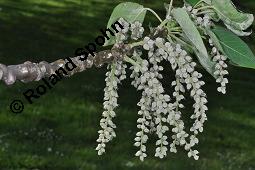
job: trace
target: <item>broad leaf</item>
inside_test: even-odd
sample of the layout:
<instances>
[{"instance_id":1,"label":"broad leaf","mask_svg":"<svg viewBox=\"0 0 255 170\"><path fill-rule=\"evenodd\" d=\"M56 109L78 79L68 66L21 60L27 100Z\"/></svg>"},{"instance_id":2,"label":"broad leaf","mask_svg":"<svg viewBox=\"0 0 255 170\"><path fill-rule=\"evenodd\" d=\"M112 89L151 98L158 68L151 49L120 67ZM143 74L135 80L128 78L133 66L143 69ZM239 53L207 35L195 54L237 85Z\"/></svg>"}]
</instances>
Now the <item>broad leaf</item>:
<instances>
[{"instance_id":1,"label":"broad leaf","mask_svg":"<svg viewBox=\"0 0 255 170\"><path fill-rule=\"evenodd\" d=\"M240 11L238 11L234 5L231 0L212 0L212 4L220 18L227 26L228 28L237 32L237 34L239 29L239 31L243 31L245 30L252 25L254 18L255 17L251 14L244 13Z\"/></svg>"},{"instance_id":2,"label":"broad leaf","mask_svg":"<svg viewBox=\"0 0 255 170\"><path fill-rule=\"evenodd\" d=\"M217 37L219 42L220 43L225 55L234 63L238 65L238 66L250 68L255 68L255 57L250 49L246 43L233 33L224 28L217 26L219 27L216 27L212 30Z\"/></svg>"},{"instance_id":3,"label":"broad leaf","mask_svg":"<svg viewBox=\"0 0 255 170\"><path fill-rule=\"evenodd\" d=\"M146 9L141 5L136 3L130 2L125 2L127 3L122 3L115 7L115 8L112 13L107 25L107 28L110 28L112 24L113 24L120 18L124 18L127 22L132 23L136 21L143 23L146 13ZM111 45L115 43L115 37L112 36L110 39L105 42L104 46L106 46Z\"/></svg>"},{"instance_id":4,"label":"broad leaf","mask_svg":"<svg viewBox=\"0 0 255 170\"><path fill-rule=\"evenodd\" d=\"M185 10L181 8L176 8L172 10L173 14L173 15L176 20L182 28L183 31L187 37L194 47L194 50L202 66L212 75L213 75L214 71L214 63L209 56L206 48L204 44L200 34L195 25Z\"/></svg>"}]
</instances>

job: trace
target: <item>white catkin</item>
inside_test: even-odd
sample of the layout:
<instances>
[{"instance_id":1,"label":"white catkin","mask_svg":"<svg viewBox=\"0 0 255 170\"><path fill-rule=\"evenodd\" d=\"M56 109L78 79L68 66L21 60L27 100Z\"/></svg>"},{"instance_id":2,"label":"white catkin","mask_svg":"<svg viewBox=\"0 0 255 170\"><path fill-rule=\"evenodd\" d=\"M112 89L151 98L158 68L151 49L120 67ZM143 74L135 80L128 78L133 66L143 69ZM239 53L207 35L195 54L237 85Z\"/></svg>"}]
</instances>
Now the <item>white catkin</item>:
<instances>
[{"instance_id":1,"label":"white catkin","mask_svg":"<svg viewBox=\"0 0 255 170\"><path fill-rule=\"evenodd\" d=\"M220 54L220 52L214 45L211 39L209 39L209 42L212 48L211 54L213 57L213 61L216 62L215 66L215 70L214 74L216 77L216 82L220 84L220 85L217 89L217 91L221 93L226 94L226 85L227 85L229 81L228 80L225 76L227 76L229 74L227 70L228 64L227 66L226 62L225 62L227 58L224 55Z\"/></svg>"},{"instance_id":2,"label":"white catkin","mask_svg":"<svg viewBox=\"0 0 255 170\"><path fill-rule=\"evenodd\" d=\"M117 21L123 26L123 29L121 29L117 24L116 27L119 32L116 35L118 42L123 42L130 38L134 40L139 40L137 39L142 38L144 32L144 28L142 27L142 23L138 22L140 21L136 21L133 23L129 24L125 19L121 18Z\"/></svg>"},{"instance_id":3,"label":"white catkin","mask_svg":"<svg viewBox=\"0 0 255 170\"><path fill-rule=\"evenodd\" d=\"M179 44L175 45L168 42L164 43L166 44L159 43L158 47L162 49L167 53L167 57L165 57L171 64L172 68L176 73L176 81L172 82L172 85L175 86L175 91L173 95L177 101L172 104L172 110L169 115L168 118L170 125L175 125L171 132L174 132L173 138L173 142L170 145L170 152L177 152L176 145L184 146L185 150L189 151L188 154L189 157L193 156L196 160L199 158L197 154L199 153L195 150L191 150L193 146L198 143L198 139L196 137L197 133L203 131L203 124L207 118L205 113L207 109L206 103L207 103L206 95L201 88L205 83L199 79L203 76L195 70L196 63L192 61L192 59L185 50L183 50ZM186 84L186 89L190 91L190 94L193 98L195 102L194 106L194 113L191 117L191 119L195 119L194 125L189 129L194 135L190 135L184 131L184 123L181 119L180 121L181 115L180 109L184 107L179 101L183 100L184 96L180 92L184 93L185 91L183 84ZM189 142L187 141L186 137L189 137ZM164 53L163 56L166 56Z\"/></svg>"},{"instance_id":4,"label":"white catkin","mask_svg":"<svg viewBox=\"0 0 255 170\"><path fill-rule=\"evenodd\" d=\"M178 70L176 73L176 80L172 82L172 86L174 87L174 91L173 96L175 100L175 102L169 104L169 113L167 119L167 123L168 121L169 125L173 126L172 131L174 133L172 136L173 141L170 145L170 152L176 153L177 152L176 145L184 145L186 141L185 142L185 138L189 135L184 131L184 123L181 119L181 113L180 109L184 108L184 106L181 102L184 98L183 94L181 94L185 92L184 86L181 84L184 82L182 78L178 75ZM173 70L175 70L176 69L178 65L177 56L174 50L174 47L168 42L164 43L166 42L161 38L157 38L156 40L156 44L161 50L161 54L165 60L168 60L171 64Z\"/></svg>"},{"instance_id":5,"label":"white catkin","mask_svg":"<svg viewBox=\"0 0 255 170\"><path fill-rule=\"evenodd\" d=\"M155 157L164 158L167 154L168 148L170 145L170 152L177 153L177 145L182 146L188 151L188 156L192 157L196 160L199 158L197 150L191 149L199 142L197 136L198 133L203 131L203 125L207 118L205 113L207 109L206 103L207 103L206 95L201 88L204 84L204 82L200 80L202 74L195 71L196 64L187 53L179 44L173 44L161 38L153 40L145 36L143 48L148 52L148 60L141 58L141 51L135 50L132 59L137 63L129 68L133 71L129 77L133 78L132 85L142 92L142 96L138 104L140 111L138 111L137 128L139 129L136 135L134 145L139 148L135 155L142 161L147 157L146 150L146 145L151 128L153 128L152 132L155 132L158 138L156 142L156 150ZM117 101L117 85L122 79L126 78L125 65L121 68L122 63L117 63L115 67L114 76L115 81L109 81L110 76L112 80L112 70L107 73L106 81L108 82L106 88L105 107L106 111L103 113L113 113L111 114L104 114L100 124L101 124L102 129L99 133L98 145L97 149L99 154L105 153L105 144L115 137L115 133L114 130L115 126L112 122L112 120L115 116L114 108L118 106ZM170 96L165 94L165 91L160 81L163 77L160 72L163 71L163 67L158 64L164 60L169 61L176 75L176 80L171 83L174 88L174 92L173 94L174 102L171 104ZM195 110L191 117L195 121L190 129L191 134L188 134L185 130L184 121L181 119L182 115L181 111L184 107L181 100L184 100L185 86L196 103L193 106ZM171 130L173 134L171 137L171 143L169 143L169 139L166 134L170 129L170 126L172 126ZM114 82L113 85L109 82Z\"/></svg>"},{"instance_id":6,"label":"white catkin","mask_svg":"<svg viewBox=\"0 0 255 170\"><path fill-rule=\"evenodd\" d=\"M133 71L130 77L134 79L131 84L135 87L140 90L143 90L141 99L140 100L137 105L140 107L140 111L138 111L139 119L138 117L137 123L137 127L139 130L136 134L135 142L134 145L140 149L136 152L135 156L139 157L142 162L146 156L147 157L146 151L146 147L145 145L148 139L149 128L150 122L152 118L150 111L151 101L150 95L149 97L145 91L146 87L147 88L144 82L145 74L147 73L149 64L147 60L142 60L139 55L135 50L133 58L137 60L138 59L139 60L140 58L140 64L141 68L134 66L133 66L129 68Z\"/></svg>"},{"instance_id":7,"label":"white catkin","mask_svg":"<svg viewBox=\"0 0 255 170\"><path fill-rule=\"evenodd\" d=\"M169 129L167 125L167 116L169 111L169 107L168 103L170 100L170 96L163 93L165 93L165 92L163 87L159 80L163 78L159 71L163 71L163 67L158 65L163 59L160 49L155 50L155 52L152 47L148 52L148 56L150 64L152 65L150 69L148 77L149 77L148 84L150 88L151 92L151 98L153 99L151 112L152 111L153 112L155 123L154 121L156 131L155 131L158 137L158 139L156 142L156 151L155 156L160 158L164 158L167 154L167 153L168 147L167 149L168 143L166 133Z\"/></svg>"},{"instance_id":8,"label":"white catkin","mask_svg":"<svg viewBox=\"0 0 255 170\"><path fill-rule=\"evenodd\" d=\"M144 72L132 65L133 72L130 77L136 79L131 83L139 90L143 90L142 97L138 105L141 107L141 110L137 113L143 117L138 119L138 127L140 130L137 134L135 146L140 147L136 154L142 161L147 156L145 152L146 148L145 144L148 139L148 135L150 123L150 120L154 119L155 131L159 139L156 142L156 150L155 157L163 158L167 155L168 145L167 136L165 135L169 128L166 123L173 127L172 143L170 143L170 152L177 153L176 145L184 146L184 147L188 152L188 156L192 157L196 160L199 158L198 151L192 149L198 142L197 133L203 131L203 125L207 118L205 113L207 109L206 104L207 102L206 95L201 88L205 83L199 79L203 76L195 70L196 63L192 61L192 59L185 50L183 50L179 44L175 45L165 41L164 39L160 38L153 40L145 36L143 48L148 51L148 58L150 65L149 69L146 61L146 69L142 69ZM170 95L165 95L164 89L159 80L163 78L160 72L164 68L158 65L164 59L170 62L173 70L176 72L176 80L172 82L172 86L174 86L175 90L173 94L175 101L174 103L170 103ZM194 114L190 117L194 119L194 123L190 130L192 134L188 134L185 130L184 122L181 118L181 110L184 106L181 102L184 98L185 89L184 84L186 85L186 89L188 90L195 101L194 108ZM140 142L145 135L145 142ZM140 57L140 63L144 61ZM141 68L144 68L143 64L141 64Z\"/></svg>"},{"instance_id":9,"label":"white catkin","mask_svg":"<svg viewBox=\"0 0 255 170\"><path fill-rule=\"evenodd\" d=\"M222 55L217 48L213 43L212 39L209 39L209 44L210 44L212 48L211 51L212 59L215 63L216 61L214 74L216 78L216 82L220 84L220 85L217 89L217 91L221 93L226 94L226 83L227 85L229 81L228 80L225 76L229 74L227 70L226 70L228 66L227 65L225 61L227 60L226 56ZM199 15L197 9L193 9L192 6L188 5L186 6L184 6L184 8L190 15L193 19L197 26L204 28L210 28L213 24L212 20L211 22L211 17L209 14ZM207 34L206 31L205 34Z\"/></svg>"},{"instance_id":10,"label":"white catkin","mask_svg":"<svg viewBox=\"0 0 255 170\"><path fill-rule=\"evenodd\" d=\"M164 134L170 129L163 123L166 123L166 115L168 111L167 109L168 105L167 103L170 99L170 96L163 94L164 90L161 83L160 83L159 79L162 79L162 75L159 72L163 70L163 67L157 64L162 60L158 54L158 52L154 53L154 41L147 36L144 41L145 43L145 49L149 49L148 54L149 63L144 59L141 64L140 76L138 73L134 77L135 71L130 76L135 79L133 83L138 90L142 90L142 97L138 105L142 108L138 113L139 115L143 115L143 117L138 119L138 128L142 130L137 133L137 137L135 139L135 146L139 147L139 151L135 154L143 161L146 156L145 152L146 150L145 143L140 141L145 135L146 143L148 136L144 134L149 132L149 129L152 123L153 125L153 132L154 130L159 138L156 143L157 146L155 156L161 158L166 156L168 142L167 141L167 136ZM148 69L148 64L152 65L150 69ZM148 109L144 111L147 106ZM135 70L134 67L131 69ZM146 70L144 67L145 64Z\"/></svg>"},{"instance_id":11,"label":"white catkin","mask_svg":"<svg viewBox=\"0 0 255 170\"><path fill-rule=\"evenodd\" d=\"M192 157L197 161L199 152L193 148L199 143L197 135L203 131L203 126L207 118L206 113L207 109L207 96L201 87L206 83L201 80L202 74L195 70L196 64L180 44L169 42L163 38L152 39L144 36L142 48L147 52L147 59L142 59L142 50L138 48L134 49L131 62L133 65L129 68L132 72L130 76L133 79L131 83L137 90L142 92L141 98L137 104L140 108L138 112L137 126L138 130L136 134L134 146L138 147L138 151L134 154L142 161L147 157L146 150L146 145L150 133L154 132L157 136L155 153L155 157L165 158L168 150L173 153L177 153L177 147L182 146L188 153L188 157ZM106 144L113 139L116 135L114 131L116 127L112 120L115 116L114 110L118 105L117 101L118 95L117 91L119 83L126 78L126 71L127 65L120 61L113 63L106 74L106 80L105 97L103 117L100 122L101 129L99 132L98 145L96 149L99 155L104 154ZM224 76L228 74L226 70L227 66L225 62L226 57L220 54L219 50L212 44L212 40L209 40L212 50L213 61L216 62L214 75L217 77L217 82L222 85L217 90L225 94L228 81ZM117 35L117 42L123 42L129 38L135 40L142 38L144 30L141 23L135 22L130 24L122 18L118 21L124 26ZM159 64L164 60L169 62L173 71L175 72L175 80L170 84L174 88L172 101L170 95L166 94L162 84L160 81L163 77L161 73L164 68ZM182 111L184 107L183 103L185 92L189 92L195 103L193 104L194 112L191 116L193 123L190 129L186 127L182 118L183 116ZM200 16L197 9L193 9L190 5L183 8L185 8L199 27L207 28L213 26L209 15ZM170 130L172 135L168 138L167 134Z\"/></svg>"},{"instance_id":12,"label":"white catkin","mask_svg":"<svg viewBox=\"0 0 255 170\"><path fill-rule=\"evenodd\" d=\"M141 23L137 21L135 21L135 22L131 24L130 28L131 34L131 39L137 40L143 36L144 28L142 27L142 23Z\"/></svg>"},{"instance_id":13,"label":"white catkin","mask_svg":"<svg viewBox=\"0 0 255 170\"><path fill-rule=\"evenodd\" d=\"M198 10L199 9L194 9L193 7L189 5L185 5L183 8L187 11L193 20L196 25L201 27L208 28L206 27L211 27L213 23L212 24L211 17L209 14L199 15Z\"/></svg>"},{"instance_id":14,"label":"white catkin","mask_svg":"<svg viewBox=\"0 0 255 170\"><path fill-rule=\"evenodd\" d=\"M117 62L112 64L108 66L109 71L106 73L106 77L105 82L106 80L106 86L104 90L105 94L104 95L104 103L103 103L105 111L102 114L102 118L100 121L100 125L102 129L98 131L99 135L99 138L97 139L98 145L96 148L97 152L98 150L98 155L102 155L105 151L106 143L110 142L116 135L114 130L116 127L112 120L116 115L115 111L114 110L118 105L117 101L118 95L117 91L118 89L118 84L123 80L126 78L126 73L125 68L126 70L127 65L122 63L121 61L117 61Z\"/></svg>"},{"instance_id":15,"label":"white catkin","mask_svg":"<svg viewBox=\"0 0 255 170\"><path fill-rule=\"evenodd\" d=\"M106 143L110 142L115 136L116 138L116 134L114 130L116 127L112 120L116 115L114 109L119 106L118 105L117 101L118 95L118 84L120 84L122 80L126 79L126 71L127 65L121 61L114 61L112 64L108 65L108 71L106 74L106 86L104 90L104 103L103 103L105 111L102 114L102 118L100 121L100 125L102 129L98 131L99 135L99 137L97 140L98 144L96 148L97 152L98 150L98 155L102 155L105 151ZM122 18L121 18L117 21L125 28L121 29L117 24L115 28L119 31L116 36L117 38L117 42L115 43L120 43L128 39L128 32L130 28L130 24L127 22Z\"/></svg>"}]
</instances>

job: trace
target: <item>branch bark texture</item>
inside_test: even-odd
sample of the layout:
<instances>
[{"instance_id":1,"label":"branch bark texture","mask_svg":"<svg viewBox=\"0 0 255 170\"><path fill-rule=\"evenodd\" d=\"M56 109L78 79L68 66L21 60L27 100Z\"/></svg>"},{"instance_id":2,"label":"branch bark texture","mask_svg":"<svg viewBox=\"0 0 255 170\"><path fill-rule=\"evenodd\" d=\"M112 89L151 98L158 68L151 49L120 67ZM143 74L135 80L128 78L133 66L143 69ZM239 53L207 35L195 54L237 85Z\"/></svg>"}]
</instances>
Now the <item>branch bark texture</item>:
<instances>
[{"instance_id":1,"label":"branch bark texture","mask_svg":"<svg viewBox=\"0 0 255 170\"><path fill-rule=\"evenodd\" d=\"M44 61L38 63L34 63L29 61L24 62L23 64L15 65L11 65L7 66L3 64L0 64L0 79L7 85L13 85L16 81L20 81L26 83L34 81L39 81L43 78L48 77L53 74L54 74L57 69L64 66L67 60L63 59L58 60L51 63ZM68 71L68 77L76 73L82 72L90 68L94 65L96 67L100 67L104 64L113 62L115 60L123 60L125 54L130 53L131 49L129 45L121 44L116 44L111 50L107 50L96 53L94 56L90 55L84 60L81 60L83 56L78 56L70 58L77 67L69 73Z\"/></svg>"},{"instance_id":2,"label":"branch bark texture","mask_svg":"<svg viewBox=\"0 0 255 170\"><path fill-rule=\"evenodd\" d=\"M67 60L63 59L58 60L51 63L44 61L38 63L34 63L30 61L27 61L22 64L16 65L11 65L7 66L0 63L0 81L3 81L7 85L13 85L16 81L20 81L26 83L34 81L39 81L43 78L48 77L55 73L55 71L62 67L66 64ZM110 63L116 60L124 60L125 55L131 55L134 47L130 44L118 43L113 46L111 50L105 50L94 54L94 56L90 55L84 60L80 59L85 56L78 56L71 58L72 62L77 66L72 72L68 72L68 77L76 73L82 72L90 68L94 65L96 67L102 67L106 63ZM167 37L167 30L164 28L155 28L149 36L150 38L155 39L158 37Z\"/></svg>"}]
</instances>

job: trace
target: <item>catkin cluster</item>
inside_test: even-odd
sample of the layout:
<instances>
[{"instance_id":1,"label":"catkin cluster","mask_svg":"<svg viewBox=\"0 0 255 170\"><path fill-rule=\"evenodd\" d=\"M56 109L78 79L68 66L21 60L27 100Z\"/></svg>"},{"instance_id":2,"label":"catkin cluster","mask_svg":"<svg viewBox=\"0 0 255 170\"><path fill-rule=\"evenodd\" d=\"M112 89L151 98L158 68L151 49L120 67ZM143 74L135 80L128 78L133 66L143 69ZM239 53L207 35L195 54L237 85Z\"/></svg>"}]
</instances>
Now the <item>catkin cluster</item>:
<instances>
[{"instance_id":1,"label":"catkin cluster","mask_svg":"<svg viewBox=\"0 0 255 170\"><path fill-rule=\"evenodd\" d=\"M225 61L227 60L227 57L222 54L215 44L213 44L213 42L211 38L209 36L208 41L208 42L210 46L211 53L210 53L212 61L215 63L215 67L214 65L215 70L213 74L216 79L216 82L221 85L217 88L218 93L219 92L225 94L226 92L226 85L228 84L228 80L226 77L229 73L228 74L227 67L228 67ZM199 10L194 8L191 6L186 4L183 8L187 11L193 20L196 25L201 28L202 28L203 33L208 37L207 33L205 30L210 28L214 25L212 17L209 12L204 14L203 11L199 11Z\"/></svg>"},{"instance_id":2,"label":"catkin cluster","mask_svg":"<svg viewBox=\"0 0 255 170\"><path fill-rule=\"evenodd\" d=\"M188 157L192 157L196 160L199 160L198 151L194 148L199 142L197 135L203 131L203 126L207 118L206 113L207 109L207 98L206 94L202 88L205 83L202 79L202 74L196 70L196 63L184 48L180 44L165 37L151 37L147 36L143 37L144 29L141 23L137 22L130 24L121 18L119 21L124 27L117 35L117 43L125 43L129 41L139 40L139 47L135 48L131 55L127 56L132 62L129 68L124 61L116 61L108 66L109 71L106 74L106 79L105 97L103 117L100 122L101 129L99 132L98 145L96 149L99 155L104 154L106 144L113 139L116 135L114 131L116 127L112 120L116 116L114 109L118 106L117 101L118 96L117 91L119 83L126 78L126 68L131 70L130 78L132 79L131 85L141 92L141 97L137 105L139 107L137 123L137 131L134 144L138 149L135 154L142 162L147 156L146 147L149 137L153 132L157 136L155 152L155 157L163 158L167 156L168 151L176 154L178 145L182 147L187 151ZM228 74L226 70L227 66L225 62L226 58L219 51L210 39L209 41L211 51L210 55L215 63L215 70L214 74L217 82L221 85L217 90L225 94L228 81L224 76ZM171 95L167 94L161 82L163 78L162 72L164 69L161 62L167 62L175 75L175 80L169 83L174 89ZM208 15L201 17L198 11L189 6L185 7L195 21L198 27L205 28L210 27L212 23ZM190 117L193 123L190 128L185 124L183 111L185 107L184 102L186 97L190 97L194 100L193 108L193 112Z\"/></svg>"}]
</instances>

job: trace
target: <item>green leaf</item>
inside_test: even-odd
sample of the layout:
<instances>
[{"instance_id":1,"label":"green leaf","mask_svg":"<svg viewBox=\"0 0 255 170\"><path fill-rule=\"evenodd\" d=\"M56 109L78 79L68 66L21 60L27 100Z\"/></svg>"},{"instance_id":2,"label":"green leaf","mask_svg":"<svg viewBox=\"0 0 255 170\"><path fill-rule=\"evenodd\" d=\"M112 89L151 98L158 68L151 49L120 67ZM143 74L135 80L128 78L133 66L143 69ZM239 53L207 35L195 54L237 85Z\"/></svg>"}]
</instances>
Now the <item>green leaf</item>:
<instances>
[{"instance_id":1,"label":"green leaf","mask_svg":"<svg viewBox=\"0 0 255 170\"><path fill-rule=\"evenodd\" d=\"M249 14L238 11L234 5L231 0L212 0L212 4L213 6L220 18L228 28L235 31L235 29L237 34L239 29L240 32L245 30L253 24L254 18L253 14Z\"/></svg>"},{"instance_id":2,"label":"green leaf","mask_svg":"<svg viewBox=\"0 0 255 170\"><path fill-rule=\"evenodd\" d=\"M121 3L117 6L115 8L112 13L107 25L107 28L109 28L120 18L122 18L126 20L127 22L132 23L136 21L143 23L146 13L147 10L141 5L137 3L129 2L124 2L126 3ZM110 39L105 42L104 46L106 46L114 44L116 39L113 35Z\"/></svg>"},{"instance_id":3,"label":"green leaf","mask_svg":"<svg viewBox=\"0 0 255 170\"><path fill-rule=\"evenodd\" d=\"M194 47L194 52L196 53L199 60L202 66L212 75L213 75L214 71L214 67L215 63L213 62L208 54L207 50L204 44L200 34L195 25L185 10L181 8L174 8L172 12L174 17L181 27L183 31L187 37Z\"/></svg>"},{"instance_id":4,"label":"green leaf","mask_svg":"<svg viewBox=\"0 0 255 170\"><path fill-rule=\"evenodd\" d=\"M238 65L239 66L249 68L254 68L255 70L255 57L250 49L246 43L233 33L224 28L218 26L213 29L212 30L217 37L219 42L221 45L225 55L234 63Z\"/></svg>"}]
</instances>

